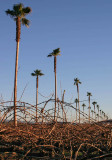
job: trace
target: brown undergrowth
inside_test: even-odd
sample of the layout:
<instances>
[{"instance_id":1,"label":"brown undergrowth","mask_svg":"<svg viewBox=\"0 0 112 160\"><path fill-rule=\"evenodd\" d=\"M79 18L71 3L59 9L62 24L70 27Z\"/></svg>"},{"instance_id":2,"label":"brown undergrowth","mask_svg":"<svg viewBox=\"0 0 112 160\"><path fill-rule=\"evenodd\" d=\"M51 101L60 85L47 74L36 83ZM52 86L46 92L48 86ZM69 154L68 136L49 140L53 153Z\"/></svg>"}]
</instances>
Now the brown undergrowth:
<instances>
[{"instance_id":1,"label":"brown undergrowth","mask_svg":"<svg viewBox=\"0 0 112 160\"><path fill-rule=\"evenodd\" d=\"M112 134L111 132L112 124L102 123L85 124L63 123L42 123L32 124L18 123L18 127L14 128L13 123L9 122L11 123L2 123L0 126L0 159L3 160L11 159L10 160L14 159L21 160L28 160L33 159L31 160L40 159L42 160L47 159L57 159L68 160L66 159L85 160L103 159L105 160L110 159L106 157L112 157L112 143L111 139Z\"/></svg>"}]
</instances>

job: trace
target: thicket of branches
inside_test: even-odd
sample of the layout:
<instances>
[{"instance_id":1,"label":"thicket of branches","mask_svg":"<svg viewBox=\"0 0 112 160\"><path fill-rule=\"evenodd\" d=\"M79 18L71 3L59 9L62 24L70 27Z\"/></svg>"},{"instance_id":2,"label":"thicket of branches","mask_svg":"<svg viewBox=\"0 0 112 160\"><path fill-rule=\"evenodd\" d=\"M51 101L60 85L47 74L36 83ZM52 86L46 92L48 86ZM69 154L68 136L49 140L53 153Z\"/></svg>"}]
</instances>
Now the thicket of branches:
<instances>
[{"instance_id":1,"label":"thicket of branches","mask_svg":"<svg viewBox=\"0 0 112 160\"><path fill-rule=\"evenodd\" d=\"M88 115L81 112L81 116L85 118L85 121L82 121L82 123L76 123L75 119L71 121L67 120L67 112L70 108L75 114L76 110L73 104L69 104L64 102L62 107L62 103L58 101L57 105L58 107L56 117L57 121L54 121L54 110L46 107L48 105L52 106L54 104L54 100L50 99L49 100L41 103L38 108L38 121L39 122L35 123L35 107L27 103L22 102L18 102L17 112L18 118L18 126L14 128L13 117L13 106L10 106L12 102L2 103L0 104L2 109L1 110L0 138L0 159L4 160L9 159L16 159L20 160L24 159L28 160L32 159L63 159L61 160L73 159L77 160L102 159L112 156L112 125L111 123L107 123L107 121L99 122L95 122L95 120L91 118L91 123L88 123L87 118L88 120ZM68 107L68 109L65 108Z\"/></svg>"}]
</instances>

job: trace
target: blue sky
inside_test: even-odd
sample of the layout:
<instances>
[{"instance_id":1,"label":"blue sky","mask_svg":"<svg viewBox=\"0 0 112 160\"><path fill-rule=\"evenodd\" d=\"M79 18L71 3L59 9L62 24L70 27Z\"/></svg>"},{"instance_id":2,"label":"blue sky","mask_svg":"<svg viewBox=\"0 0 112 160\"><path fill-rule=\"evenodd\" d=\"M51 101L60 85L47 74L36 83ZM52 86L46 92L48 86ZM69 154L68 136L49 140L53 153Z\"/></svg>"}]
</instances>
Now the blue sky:
<instances>
[{"instance_id":1,"label":"blue sky","mask_svg":"<svg viewBox=\"0 0 112 160\"><path fill-rule=\"evenodd\" d=\"M62 56L58 57L57 68L58 96L61 97L61 89L66 90L65 99L68 102L73 101L77 97L76 88L73 84L74 78L78 77L82 83L80 86L80 100L87 99L87 92L91 92L93 96L91 99L97 101L101 109L105 112L111 117L112 111L112 39L112 0L46 0L20 0L13 0L7 1L1 0L0 11L1 28L0 39L0 66L1 70L0 87L0 94L2 94L4 100L10 100L12 95L13 89L14 75L14 71L16 48L16 43L15 39L16 27L15 22L10 17L5 14L5 10L12 9L13 4L22 3L26 6L30 6L32 9L32 13L26 17L31 21L30 28L27 29L26 27L22 26L21 31L21 36L19 56L18 88L18 101L26 84L28 84L26 89L22 98L23 101L35 104L35 78L31 77L31 73L36 69L41 69L45 75L39 78L39 92L44 95L47 96L54 92L54 83L53 62L53 58L47 58L47 56L53 49L60 48ZM39 100L40 102L44 100L40 95ZM87 106L89 104L86 102Z\"/></svg>"}]
</instances>

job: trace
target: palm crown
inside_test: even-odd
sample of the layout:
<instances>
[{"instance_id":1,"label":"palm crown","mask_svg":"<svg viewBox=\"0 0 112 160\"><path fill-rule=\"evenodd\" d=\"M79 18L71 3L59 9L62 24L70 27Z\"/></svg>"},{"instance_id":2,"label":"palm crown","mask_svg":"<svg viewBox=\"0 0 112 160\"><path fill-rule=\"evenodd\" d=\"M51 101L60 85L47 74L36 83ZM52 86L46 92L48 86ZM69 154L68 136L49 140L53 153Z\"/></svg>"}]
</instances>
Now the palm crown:
<instances>
[{"instance_id":1,"label":"palm crown","mask_svg":"<svg viewBox=\"0 0 112 160\"><path fill-rule=\"evenodd\" d=\"M22 22L22 24L27 26L28 28L30 21L24 17L29 14L31 12L31 8L29 7L23 7L25 6L21 3L19 4L17 4L13 6L13 10L8 9L7 11L6 9L6 14L11 16L11 19L12 17L15 21L17 18L18 17L19 17L21 22Z\"/></svg>"},{"instance_id":2,"label":"palm crown","mask_svg":"<svg viewBox=\"0 0 112 160\"><path fill-rule=\"evenodd\" d=\"M38 69L34 71L35 72L30 74L33 76L41 76L45 74L41 73L41 70L38 70Z\"/></svg>"},{"instance_id":3,"label":"palm crown","mask_svg":"<svg viewBox=\"0 0 112 160\"><path fill-rule=\"evenodd\" d=\"M89 92L87 92L87 96L91 96L93 95Z\"/></svg>"},{"instance_id":4,"label":"palm crown","mask_svg":"<svg viewBox=\"0 0 112 160\"><path fill-rule=\"evenodd\" d=\"M76 103L78 103L78 99L76 97L75 102Z\"/></svg>"},{"instance_id":5,"label":"palm crown","mask_svg":"<svg viewBox=\"0 0 112 160\"><path fill-rule=\"evenodd\" d=\"M99 110L99 105L97 105L97 109Z\"/></svg>"},{"instance_id":6,"label":"palm crown","mask_svg":"<svg viewBox=\"0 0 112 160\"><path fill-rule=\"evenodd\" d=\"M56 48L58 49L52 50L54 51L47 56L48 57L49 57L61 55L62 54L58 54L60 53L60 48Z\"/></svg>"},{"instance_id":7,"label":"palm crown","mask_svg":"<svg viewBox=\"0 0 112 160\"><path fill-rule=\"evenodd\" d=\"M82 106L83 107L87 106L83 103Z\"/></svg>"},{"instance_id":8,"label":"palm crown","mask_svg":"<svg viewBox=\"0 0 112 160\"><path fill-rule=\"evenodd\" d=\"M76 85L81 84L80 80L77 78L75 78L74 81L74 85Z\"/></svg>"},{"instance_id":9,"label":"palm crown","mask_svg":"<svg viewBox=\"0 0 112 160\"><path fill-rule=\"evenodd\" d=\"M97 102L93 101L95 102L92 102L93 105L97 104Z\"/></svg>"}]
</instances>

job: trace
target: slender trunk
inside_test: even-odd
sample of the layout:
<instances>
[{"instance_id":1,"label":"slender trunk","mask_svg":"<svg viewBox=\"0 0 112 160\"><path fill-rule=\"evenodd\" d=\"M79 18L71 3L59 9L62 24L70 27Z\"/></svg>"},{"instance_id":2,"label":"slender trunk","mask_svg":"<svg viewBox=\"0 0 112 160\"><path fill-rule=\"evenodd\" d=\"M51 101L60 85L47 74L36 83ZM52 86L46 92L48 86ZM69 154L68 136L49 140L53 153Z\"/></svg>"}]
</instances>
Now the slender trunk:
<instances>
[{"instance_id":1,"label":"slender trunk","mask_svg":"<svg viewBox=\"0 0 112 160\"><path fill-rule=\"evenodd\" d=\"M21 28L21 24L19 16L16 20L16 43L17 41L16 46L16 54L15 67L15 71L14 86L14 125L16 128L17 124L17 79L18 67L18 63L19 49L20 34Z\"/></svg>"},{"instance_id":2,"label":"slender trunk","mask_svg":"<svg viewBox=\"0 0 112 160\"><path fill-rule=\"evenodd\" d=\"M95 120L96 122L96 118L95 109L95 103L94 106L94 112Z\"/></svg>"},{"instance_id":3,"label":"slender trunk","mask_svg":"<svg viewBox=\"0 0 112 160\"><path fill-rule=\"evenodd\" d=\"M89 97L89 124L90 122L90 95Z\"/></svg>"},{"instance_id":4,"label":"slender trunk","mask_svg":"<svg viewBox=\"0 0 112 160\"><path fill-rule=\"evenodd\" d=\"M76 124L77 122L77 101L76 103Z\"/></svg>"},{"instance_id":5,"label":"slender trunk","mask_svg":"<svg viewBox=\"0 0 112 160\"><path fill-rule=\"evenodd\" d=\"M19 48L19 42L17 42L16 52L16 56L15 67L15 72L14 85L14 125L16 128L17 124L17 78L18 66L18 62Z\"/></svg>"},{"instance_id":6,"label":"slender trunk","mask_svg":"<svg viewBox=\"0 0 112 160\"><path fill-rule=\"evenodd\" d=\"M79 86L77 84L77 88L78 98L78 103L79 115L79 124L80 122L80 108L79 95Z\"/></svg>"},{"instance_id":7,"label":"slender trunk","mask_svg":"<svg viewBox=\"0 0 112 160\"><path fill-rule=\"evenodd\" d=\"M62 109L63 122L65 121L64 113L64 109ZM63 91L62 102L62 106L63 108L64 98L64 93Z\"/></svg>"},{"instance_id":8,"label":"slender trunk","mask_svg":"<svg viewBox=\"0 0 112 160\"><path fill-rule=\"evenodd\" d=\"M56 119L56 105L57 101L56 103L57 99L57 84L56 71L56 60L57 60L55 55L54 60L54 66L55 78L55 105L54 118L54 122Z\"/></svg>"},{"instance_id":9,"label":"slender trunk","mask_svg":"<svg viewBox=\"0 0 112 160\"><path fill-rule=\"evenodd\" d=\"M59 99L57 98L57 103L58 103L58 113L57 113L57 121L58 121L59 113L60 112L60 108L59 108ZM62 114L62 117L63 117L63 114ZM62 112L63 113L63 112Z\"/></svg>"},{"instance_id":10,"label":"slender trunk","mask_svg":"<svg viewBox=\"0 0 112 160\"><path fill-rule=\"evenodd\" d=\"M101 121L101 111L99 114L99 121Z\"/></svg>"},{"instance_id":11,"label":"slender trunk","mask_svg":"<svg viewBox=\"0 0 112 160\"><path fill-rule=\"evenodd\" d=\"M92 120L93 118L93 111L92 113Z\"/></svg>"},{"instance_id":12,"label":"slender trunk","mask_svg":"<svg viewBox=\"0 0 112 160\"><path fill-rule=\"evenodd\" d=\"M38 119L38 110L37 112L38 108L38 77L37 75L36 82L36 124L38 120L37 117Z\"/></svg>"},{"instance_id":13,"label":"slender trunk","mask_svg":"<svg viewBox=\"0 0 112 160\"><path fill-rule=\"evenodd\" d=\"M84 121L84 106L83 108L83 123Z\"/></svg>"},{"instance_id":14,"label":"slender trunk","mask_svg":"<svg viewBox=\"0 0 112 160\"><path fill-rule=\"evenodd\" d=\"M98 110L98 123L99 121L99 108Z\"/></svg>"}]
</instances>

